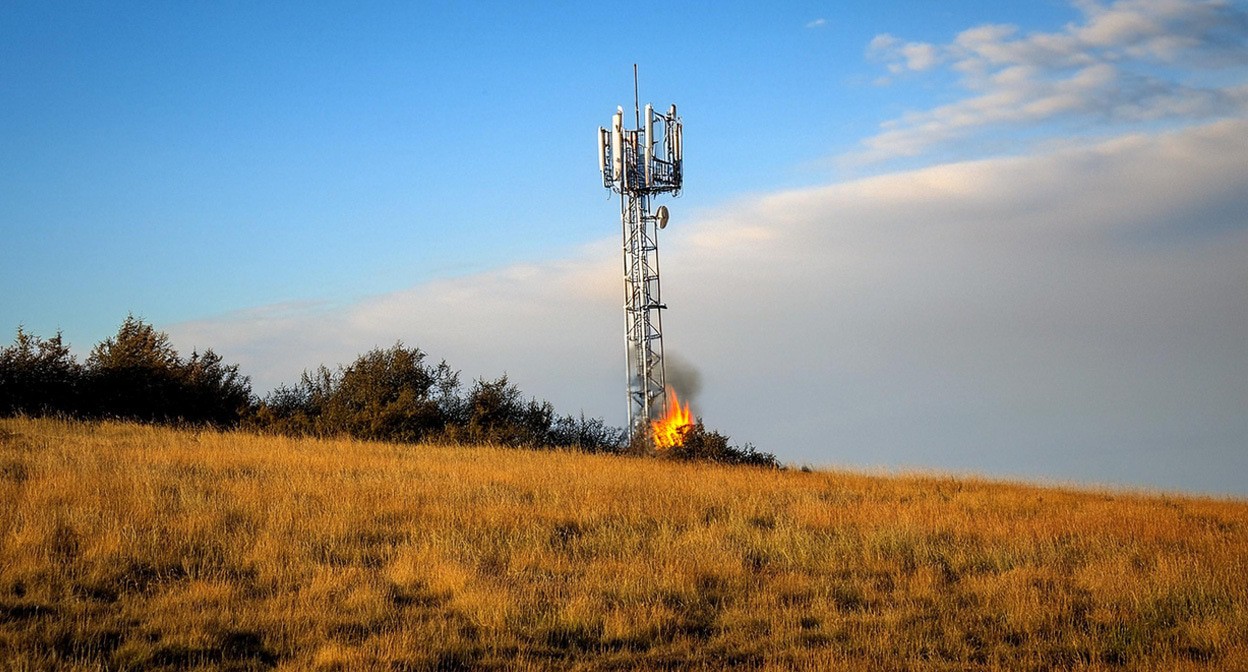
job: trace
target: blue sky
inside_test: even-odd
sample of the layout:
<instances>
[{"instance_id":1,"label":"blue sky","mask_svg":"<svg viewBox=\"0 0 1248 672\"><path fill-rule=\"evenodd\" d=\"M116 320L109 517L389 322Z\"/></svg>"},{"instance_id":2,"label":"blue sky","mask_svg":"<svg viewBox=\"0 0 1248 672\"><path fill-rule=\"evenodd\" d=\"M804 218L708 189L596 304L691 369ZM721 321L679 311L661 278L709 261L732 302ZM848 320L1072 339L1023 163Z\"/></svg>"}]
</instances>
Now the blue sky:
<instances>
[{"instance_id":1,"label":"blue sky","mask_svg":"<svg viewBox=\"0 0 1248 672\"><path fill-rule=\"evenodd\" d=\"M63 335L84 353L132 312L169 331L179 349L212 347L252 376L258 391L400 339L447 360L468 378L509 373L526 392L619 424L624 418L617 209L595 173L594 130L632 98L632 63L639 64L642 102L677 103L686 125L686 188L663 240L667 346L702 378L695 409L709 424L791 461L865 468L946 470L1012 477L1247 494L1236 473L1248 473L1248 152L1243 143L1248 95L1248 15L1242 3L1166 0L1121 2L789 3L780 9L739 2L640 7L626 17L606 5L265 3L4 3L0 19L0 328Z\"/></svg>"},{"instance_id":2,"label":"blue sky","mask_svg":"<svg viewBox=\"0 0 1248 672\"><path fill-rule=\"evenodd\" d=\"M631 94L631 63L638 62L647 99L675 101L691 117L690 142L722 149L690 157L688 201L692 207L780 186L816 183L830 175L825 159L849 148L905 103L898 92L870 84L878 69L863 59L863 48L879 30L954 24L948 10L883 8L824 19L825 25L805 29L833 8L816 4L787 10L713 4L638 15L636 36L613 29L620 20L608 6L577 2L535 10L513 3L464 3L436 10L412 2L386 5L167 5L6 3L2 40L4 173L0 217L22 257L5 271L5 285L54 289L26 292L5 314L43 332L62 326L74 340L98 340L130 309L161 322L291 299L346 300L438 276L472 271L596 239L611 226L583 215L602 208L584 138ZM65 304L92 314L92 322L73 322ZM1069 17L1070 9L1054 4L1049 22ZM964 10L987 18L991 2ZM68 266L85 270L76 278L58 271Z\"/></svg>"}]
</instances>

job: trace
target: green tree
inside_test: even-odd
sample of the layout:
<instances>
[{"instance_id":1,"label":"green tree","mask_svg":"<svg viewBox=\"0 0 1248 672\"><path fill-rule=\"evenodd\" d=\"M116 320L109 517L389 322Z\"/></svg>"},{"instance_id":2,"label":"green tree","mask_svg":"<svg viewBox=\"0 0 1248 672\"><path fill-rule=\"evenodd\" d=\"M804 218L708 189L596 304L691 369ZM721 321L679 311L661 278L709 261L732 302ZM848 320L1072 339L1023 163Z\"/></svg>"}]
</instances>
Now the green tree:
<instances>
[{"instance_id":1,"label":"green tree","mask_svg":"<svg viewBox=\"0 0 1248 672\"><path fill-rule=\"evenodd\" d=\"M183 361L165 334L130 314L120 327L116 335L100 343L92 350L86 364L89 394L88 409L95 414L144 421L167 422L180 421L228 426L236 424L251 402L250 379L239 374L238 365L225 365L220 356L209 350Z\"/></svg>"},{"instance_id":2,"label":"green tree","mask_svg":"<svg viewBox=\"0 0 1248 672\"><path fill-rule=\"evenodd\" d=\"M682 442L668 451L669 456L676 459L708 461L736 465L747 465L771 468L779 468L780 464L774 455L756 450L754 446L747 443L744 447L730 446L729 437L717 431L707 430L700 419L696 424L687 426L682 429Z\"/></svg>"},{"instance_id":3,"label":"green tree","mask_svg":"<svg viewBox=\"0 0 1248 672\"><path fill-rule=\"evenodd\" d=\"M13 345L0 350L0 413L7 416L16 414L39 415L59 413L73 414L77 409L79 392L82 382L83 370L64 342L60 332L47 340L27 333L19 325Z\"/></svg>"},{"instance_id":4,"label":"green tree","mask_svg":"<svg viewBox=\"0 0 1248 672\"><path fill-rule=\"evenodd\" d=\"M435 366L426 363L426 355L417 348L407 348L400 342L387 349L375 349L358 357L351 365L330 370L324 365L302 374L300 382L292 386L280 386L267 395L245 422L253 431L324 436L345 435L364 439L411 442L433 439L534 447L567 447L594 452L620 452L627 434L623 429L608 426L600 419L568 416L556 417L551 403L525 398L506 375L494 380L478 379L466 396L461 394L459 375L443 361Z\"/></svg>"},{"instance_id":5,"label":"green tree","mask_svg":"<svg viewBox=\"0 0 1248 672\"><path fill-rule=\"evenodd\" d=\"M425 363L426 355L417 348L408 348L398 342L387 349L376 348L360 356L350 365L332 370L322 365L312 372L305 371L297 385L278 387L265 397L247 424L254 429L288 434L347 435L364 439L413 442L443 435L447 425L456 415L461 402L458 397L458 375L444 361L434 367Z\"/></svg>"},{"instance_id":6,"label":"green tree","mask_svg":"<svg viewBox=\"0 0 1248 672\"><path fill-rule=\"evenodd\" d=\"M442 432L448 420L447 397L453 397L458 384L458 376L444 361L435 367L424 364L426 355L417 348L408 348L398 342L388 349L376 348L359 357L349 366L332 375L322 368L311 396L315 405L320 407L320 424L332 433L346 433L359 438L368 439L415 442Z\"/></svg>"},{"instance_id":7,"label":"green tree","mask_svg":"<svg viewBox=\"0 0 1248 672\"><path fill-rule=\"evenodd\" d=\"M221 356L207 348L203 353L193 352L189 360L180 364L178 369L180 386L179 415L184 419L192 422L226 426L236 425L252 404L253 400L249 378L240 374L238 364L224 364Z\"/></svg>"},{"instance_id":8,"label":"green tree","mask_svg":"<svg viewBox=\"0 0 1248 672\"><path fill-rule=\"evenodd\" d=\"M579 417L568 415L560 416L554 420L548 437L550 446L572 448L587 452L599 452L618 453L623 451L628 440L628 433L625 429L608 425L602 418L588 418L582 413Z\"/></svg>"},{"instance_id":9,"label":"green tree","mask_svg":"<svg viewBox=\"0 0 1248 672\"><path fill-rule=\"evenodd\" d=\"M176 418L175 401L178 391L179 356L166 335L140 319L130 314L120 327L116 335L96 345L87 359L87 368L90 385L90 402L96 412L108 416L140 420L168 421Z\"/></svg>"},{"instance_id":10,"label":"green tree","mask_svg":"<svg viewBox=\"0 0 1248 672\"><path fill-rule=\"evenodd\" d=\"M546 446L551 444L551 431L554 418L554 410L551 403L534 399L525 400L520 390L504 375L492 381L481 379L476 381L463 406L458 423L450 433L453 439L482 443L494 443L512 446Z\"/></svg>"}]
</instances>

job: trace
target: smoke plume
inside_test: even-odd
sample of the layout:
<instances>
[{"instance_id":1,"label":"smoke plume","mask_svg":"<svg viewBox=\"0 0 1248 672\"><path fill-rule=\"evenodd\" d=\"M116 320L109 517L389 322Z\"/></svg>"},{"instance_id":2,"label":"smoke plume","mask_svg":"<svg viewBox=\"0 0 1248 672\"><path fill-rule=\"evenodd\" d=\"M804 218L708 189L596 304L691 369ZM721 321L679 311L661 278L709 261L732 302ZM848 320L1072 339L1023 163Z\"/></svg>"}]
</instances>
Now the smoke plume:
<instances>
[{"instance_id":1,"label":"smoke plume","mask_svg":"<svg viewBox=\"0 0 1248 672\"><path fill-rule=\"evenodd\" d=\"M666 383L674 389L682 401L696 407L698 396L702 388L702 376L696 366L691 362L675 353L668 351L664 356Z\"/></svg>"}]
</instances>

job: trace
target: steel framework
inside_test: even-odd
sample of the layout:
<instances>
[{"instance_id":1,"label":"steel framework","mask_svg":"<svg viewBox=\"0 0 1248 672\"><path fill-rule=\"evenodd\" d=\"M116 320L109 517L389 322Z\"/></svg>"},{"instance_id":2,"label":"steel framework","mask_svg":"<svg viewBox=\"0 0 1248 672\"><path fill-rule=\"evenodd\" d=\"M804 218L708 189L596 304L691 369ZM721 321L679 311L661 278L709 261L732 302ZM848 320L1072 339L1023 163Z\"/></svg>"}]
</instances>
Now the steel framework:
<instances>
[{"instance_id":1,"label":"steel framework","mask_svg":"<svg viewBox=\"0 0 1248 672\"><path fill-rule=\"evenodd\" d=\"M682 183L682 126L673 104L667 113L657 112L648 104L643 111L635 108L636 129L625 128L623 107L617 107L610 129L599 127L598 149L603 185L620 195L624 271L626 344L626 378L630 437L649 430L649 421L664 410L666 398L666 378L663 360L662 311L667 307L662 303L659 268L658 231L666 226L668 215L665 205L651 212L651 199L660 194L679 195Z\"/></svg>"}]
</instances>

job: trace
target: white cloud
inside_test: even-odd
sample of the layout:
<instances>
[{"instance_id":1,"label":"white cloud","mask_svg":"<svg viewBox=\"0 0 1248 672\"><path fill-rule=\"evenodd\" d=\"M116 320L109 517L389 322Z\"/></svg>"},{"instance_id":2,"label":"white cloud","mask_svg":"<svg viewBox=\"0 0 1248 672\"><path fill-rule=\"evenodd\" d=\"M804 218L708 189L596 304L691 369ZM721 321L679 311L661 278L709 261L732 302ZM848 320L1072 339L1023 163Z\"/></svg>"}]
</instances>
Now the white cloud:
<instances>
[{"instance_id":1,"label":"white cloud","mask_svg":"<svg viewBox=\"0 0 1248 672\"><path fill-rule=\"evenodd\" d=\"M605 361L608 341L615 343L616 319L612 307L621 302L619 289L609 282L619 275L614 266L614 246L605 243L585 248L576 258L533 264L515 265L476 275L439 280L342 306L323 304L280 305L243 311L218 318L179 325L170 330L182 347L210 347L242 364L243 371L253 376L256 391L266 391L281 383L296 383L302 370L348 362L368 349L402 341L462 369L469 379L509 374L527 390L526 382L540 378L545 389L560 389L546 374L580 374L587 352L601 353L589 361ZM552 395L569 406L582 390L572 385L566 395Z\"/></svg>"},{"instance_id":2,"label":"white cloud","mask_svg":"<svg viewBox=\"0 0 1248 672\"><path fill-rule=\"evenodd\" d=\"M905 60L906 67L913 71L921 71L930 69L938 63L939 53L934 45L922 43L910 43L900 47L900 52Z\"/></svg>"},{"instance_id":3,"label":"white cloud","mask_svg":"<svg viewBox=\"0 0 1248 672\"><path fill-rule=\"evenodd\" d=\"M822 18L817 18L805 24L805 28L812 29L824 27L827 23L826 19Z\"/></svg>"},{"instance_id":4,"label":"white cloud","mask_svg":"<svg viewBox=\"0 0 1248 672\"><path fill-rule=\"evenodd\" d=\"M1233 90L1243 82L1242 66L1234 83L1209 84L1194 75L1248 63L1248 11L1219 0L1123 0L1107 5L1091 2L1078 3L1083 19L1056 32L1021 34L1015 25L982 25L960 32L949 45L909 42L884 33L871 40L866 51L872 60L883 62L889 76L877 81L888 84L891 77L930 70L948 63L966 94L962 99L930 109L912 112L882 125L882 132L864 141L864 149L846 158L851 161L873 161L919 154L936 145L966 138L981 128L1006 125L1036 126L1051 120L1078 119L1111 124L1163 120L1202 120L1243 113L1243 100Z\"/></svg>"},{"instance_id":5,"label":"white cloud","mask_svg":"<svg viewBox=\"0 0 1248 672\"><path fill-rule=\"evenodd\" d=\"M1037 156L946 165L740 201L664 231L663 257L666 345L699 367L704 385L697 411L713 427L789 459L825 464L888 465L1243 491L1233 476L1248 469L1242 446L1248 431L1248 344L1248 126L1246 121L1225 121L1161 136L1129 135L1089 148L1065 149ZM345 306L277 306L169 328L178 349L210 346L266 384L294 380L304 367L349 361L362 350L403 339L473 376L509 373L525 392L549 399L564 412L586 411L620 424L624 413L621 297L618 242L607 240L568 258L436 282Z\"/></svg>"}]
</instances>

